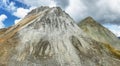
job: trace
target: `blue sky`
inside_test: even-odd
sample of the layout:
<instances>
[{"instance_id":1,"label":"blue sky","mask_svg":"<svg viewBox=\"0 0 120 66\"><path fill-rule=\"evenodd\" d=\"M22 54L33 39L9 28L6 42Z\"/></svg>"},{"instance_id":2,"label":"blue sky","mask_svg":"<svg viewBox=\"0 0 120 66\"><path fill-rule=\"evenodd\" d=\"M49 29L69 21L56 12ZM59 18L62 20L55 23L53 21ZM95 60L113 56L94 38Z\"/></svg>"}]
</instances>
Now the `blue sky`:
<instances>
[{"instance_id":1,"label":"blue sky","mask_svg":"<svg viewBox=\"0 0 120 66\"><path fill-rule=\"evenodd\" d=\"M20 20L24 18L25 15L33 9L37 7L44 6L54 7L58 6L62 8L66 12L77 22L78 22L88 16L91 16L97 21L106 27L114 33L116 34L114 35L120 36L120 29L119 31L120 27L120 0L0 0L0 28L3 28L11 26L15 24L20 21Z\"/></svg>"},{"instance_id":2,"label":"blue sky","mask_svg":"<svg viewBox=\"0 0 120 66\"><path fill-rule=\"evenodd\" d=\"M30 7L18 1L13 0L9 0L9 1L8 5L4 5L3 5L1 9L0 7L0 15L4 15L3 14L7 16L8 17L4 20L3 24L4 23L6 28L7 27L14 25L14 21L17 19L18 19L20 18L12 14L17 10L13 11L15 10L8 10L6 6L9 6L9 4L13 2L14 4L15 5L10 8L14 8L12 7L21 8L25 8L26 9ZM3 2L3 4L4 4L4 3Z\"/></svg>"}]
</instances>

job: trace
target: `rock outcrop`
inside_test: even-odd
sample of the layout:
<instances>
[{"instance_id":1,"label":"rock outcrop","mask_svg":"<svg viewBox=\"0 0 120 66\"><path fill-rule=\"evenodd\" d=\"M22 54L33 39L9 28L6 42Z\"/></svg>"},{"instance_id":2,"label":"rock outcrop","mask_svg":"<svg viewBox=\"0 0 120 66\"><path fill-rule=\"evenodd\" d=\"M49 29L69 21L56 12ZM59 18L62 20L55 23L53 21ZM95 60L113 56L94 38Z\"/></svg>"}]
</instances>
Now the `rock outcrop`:
<instances>
[{"instance_id":1,"label":"rock outcrop","mask_svg":"<svg viewBox=\"0 0 120 66\"><path fill-rule=\"evenodd\" d=\"M26 17L17 24L4 32L0 37L0 66L116 66L120 65L120 59L119 61L120 56L119 54L119 50L114 49L113 47L108 44L96 41L97 40L92 39L81 30L75 22L68 14L61 10L61 8L57 7L50 8L48 7L41 7L31 11Z\"/></svg>"}]
</instances>

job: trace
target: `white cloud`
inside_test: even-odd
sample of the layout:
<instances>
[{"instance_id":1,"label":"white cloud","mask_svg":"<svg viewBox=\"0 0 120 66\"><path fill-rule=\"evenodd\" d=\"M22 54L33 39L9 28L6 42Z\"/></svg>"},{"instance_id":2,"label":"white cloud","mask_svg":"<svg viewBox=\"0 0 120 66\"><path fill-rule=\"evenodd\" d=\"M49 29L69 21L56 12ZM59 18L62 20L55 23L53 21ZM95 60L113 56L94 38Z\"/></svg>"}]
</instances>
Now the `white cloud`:
<instances>
[{"instance_id":1,"label":"white cloud","mask_svg":"<svg viewBox=\"0 0 120 66\"><path fill-rule=\"evenodd\" d=\"M26 17L24 16L28 14L27 13L31 11L31 10L35 8L36 7L30 7L29 9L21 8L22 7L18 8L17 7L16 11L13 12L13 15L19 18L21 18Z\"/></svg>"},{"instance_id":2,"label":"white cloud","mask_svg":"<svg viewBox=\"0 0 120 66\"><path fill-rule=\"evenodd\" d=\"M15 7L15 3L14 2L10 2L8 6L7 5L7 10L11 12L11 11L15 11L17 7Z\"/></svg>"},{"instance_id":3,"label":"white cloud","mask_svg":"<svg viewBox=\"0 0 120 66\"><path fill-rule=\"evenodd\" d=\"M112 23L117 24L115 23L119 24L118 23L120 24L120 18L119 20L120 16L119 17L120 13L120 0L96 0L98 1L94 0L76 0L72 1L74 0L68 0L70 1L70 5L69 3L67 10L68 8L67 12L77 21L79 21L84 18L88 16L92 16L93 17L98 21L102 23Z\"/></svg>"},{"instance_id":4,"label":"white cloud","mask_svg":"<svg viewBox=\"0 0 120 66\"><path fill-rule=\"evenodd\" d=\"M17 8L17 11L13 13L13 15L19 18L23 18L26 14L27 16L27 14L29 11L29 9L19 8Z\"/></svg>"},{"instance_id":5,"label":"white cloud","mask_svg":"<svg viewBox=\"0 0 120 66\"><path fill-rule=\"evenodd\" d=\"M0 6L2 7L6 7L8 5L9 1L10 0L0 0Z\"/></svg>"},{"instance_id":6,"label":"white cloud","mask_svg":"<svg viewBox=\"0 0 120 66\"><path fill-rule=\"evenodd\" d=\"M27 9L20 7L19 8L14 5L17 4L13 1L10 2L9 0L0 0L0 8L1 8L11 13L11 15L13 15L19 18L20 19L19 20L17 18L17 21L16 19L14 23L18 22L18 21L23 18L25 17L25 14L26 16L28 12L35 8L36 7L31 7L28 9Z\"/></svg>"},{"instance_id":7,"label":"white cloud","mask_svg":"<svg viewBox=\"0 0 120 66\"><path fill-rule=\"evenodd\" d=\"M4 28L5 26L3 22L7 19L7 16L5 14L1 14L3 15L0 15L0 28Z\"/></svg>"},{"instance_id":8,"label":"white cloud","mask_svg":"<svg viewBox=\"0 0 120 66\"><path fill-rule=\"evenodd\" d=\"M9 12L12 12L16 10L15 3L16 2L11 1L11 2L8 0L0 0L0 8L1 8Z\"/></svg>"},{"instance_id":9,"label":"white cloud","mask_svg":"<svg viewBox=\"0 0 120 66\"><path fill-rule=\"evenodd\" d=\"M86 8L84 4L79 0L70 0L69 6L67 7L65 11L68 13L69 13L70 16L74 18L73 19L77 20L76 21L80 20L80 18L81 18L85 15L84 11L86 11Z\"/></svg>"}]
</instances>

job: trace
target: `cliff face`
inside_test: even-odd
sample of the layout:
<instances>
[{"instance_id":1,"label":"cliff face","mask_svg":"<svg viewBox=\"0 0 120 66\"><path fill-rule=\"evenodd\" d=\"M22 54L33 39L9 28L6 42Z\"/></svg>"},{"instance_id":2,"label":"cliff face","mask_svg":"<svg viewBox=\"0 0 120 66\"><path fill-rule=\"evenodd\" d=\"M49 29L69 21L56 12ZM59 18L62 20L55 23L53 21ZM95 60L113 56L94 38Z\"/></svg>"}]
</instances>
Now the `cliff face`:
<instances>
[{"instance_id":1,"label":"cliff face","mask_svg":"<svg viewBox=\"0 0 120 66\"><path fill-rule=\"evenodd\" d=\"M108 44L102 43L94 40L88 37L88 35L84 34L84 33L77 25L72 18L58 7L51 8L47 7L42 7L35 9L32 11L22 20L16 25L5 31L0 37L0 66L118 66L120 63L119 59L120 55L119 54L119 50L114 49L113 47Z\"/></svg>"},{"instance_id":2,"label":"cliff face","mask_svg":"<svg viewBox=\"0 0 120 66\"><path fill-rule=\"evenodd\" d=\"M118 49L120 49L120 42L118 38L110 31L106 28L102 26L102 25L98 23L91 17L88 17L86 18L80 22L78 23L80 24L78 24L81 29L86 33L88 34L86 35L88 35L93 39L100 42L112 44L111 45Z\"/></svg>"}]
</instances>

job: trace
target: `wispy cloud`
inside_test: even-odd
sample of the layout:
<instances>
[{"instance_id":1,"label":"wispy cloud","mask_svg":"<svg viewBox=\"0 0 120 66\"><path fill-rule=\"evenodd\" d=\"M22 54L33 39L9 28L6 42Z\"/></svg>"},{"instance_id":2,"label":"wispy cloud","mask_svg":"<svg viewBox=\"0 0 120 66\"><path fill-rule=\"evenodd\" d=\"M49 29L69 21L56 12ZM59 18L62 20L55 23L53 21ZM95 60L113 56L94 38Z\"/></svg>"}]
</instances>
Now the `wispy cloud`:
<instances>
[{"instance_id":1,"label":"wispy cloud","mask_svg":"<svg viewBox=\"0 0 120 66\"><path fill-rule=\"evenodd\" d=\"M5 26L3 22L5 22L3 21L7 19L7 16L5 14L1 14L3 15L0 15L0 28L4 28Z\"/></svg>"},{"instance_id":2,"label":"wispy cloud","mask_svg":"<svg viewBox=\"0 0 120 66\"><path fill-rule=\"evenodd\" d=\"M15 11L17 7L15 7L15 2L11 2L8 0L0 0L0 8L6 10L6 11L11 12Z\"/></svg>"},{"instance_id":3,"label":"wispy cloud","mask_svg":"<svg viewBox=\"0 0 120 66\"><path fill-rule=\"evenodd\" d=\"M69 0L16 0L18 1L25 4L32 6L40 7L41 6L53 6L51 7L55 6L58 6L62 8L62 9L66 9L67 7L68 5L69 7Z\"/></svg>"}]
</instances>

